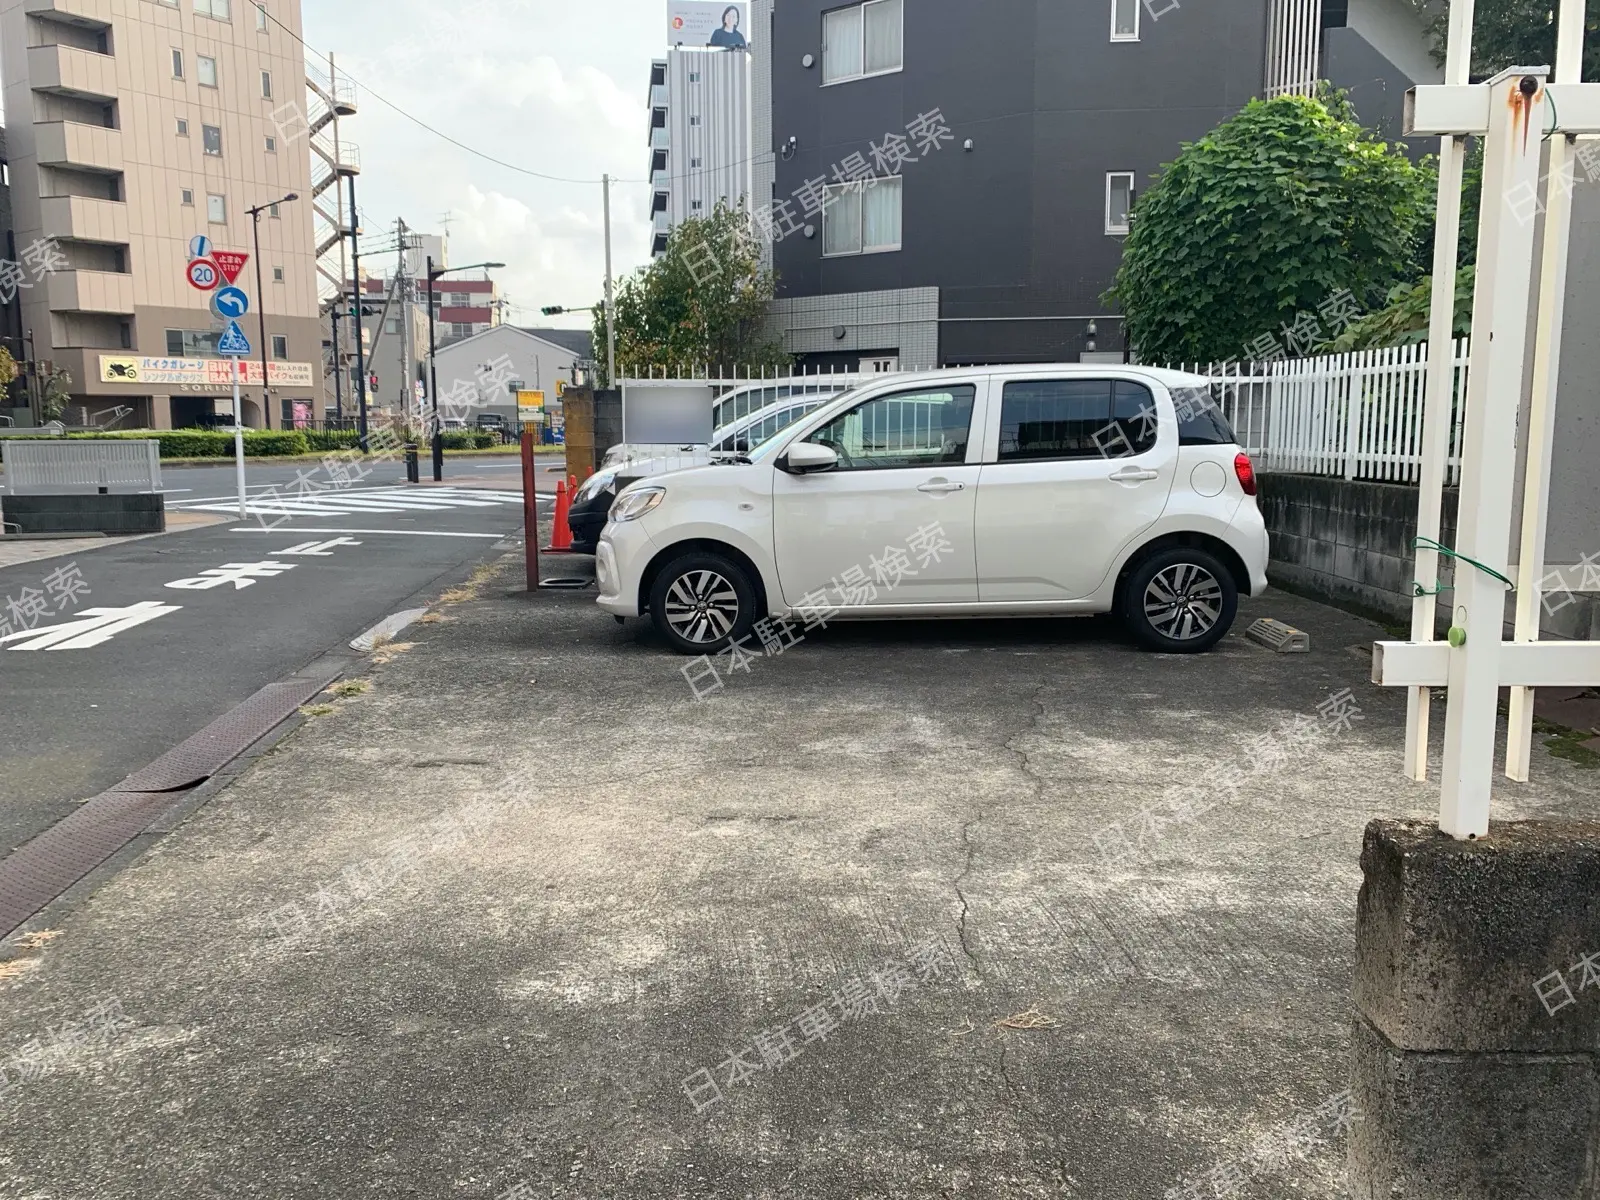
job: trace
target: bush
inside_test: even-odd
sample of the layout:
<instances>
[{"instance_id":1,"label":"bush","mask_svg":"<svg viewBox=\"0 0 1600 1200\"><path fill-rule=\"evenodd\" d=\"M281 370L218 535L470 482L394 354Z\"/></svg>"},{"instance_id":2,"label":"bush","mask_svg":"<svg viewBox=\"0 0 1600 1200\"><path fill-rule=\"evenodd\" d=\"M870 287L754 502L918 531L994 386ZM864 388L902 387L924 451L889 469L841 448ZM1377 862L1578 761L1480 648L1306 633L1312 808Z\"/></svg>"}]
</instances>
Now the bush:
<instances>
[{"instance_id":1,"label":"bush","mask_svg":"<svg viewBox=\"0 0 1600 1200\"><path fill-rule=\"evenodd\" d=\"M457 450L488 449L498 444L499 440L498 435L493 432L484 430L444 430L441 436L444 449Z\"/></svg>"},{"instance_id":2,"label":"bush","mask_svg":"<svg viewBox=\"0 0 1600 1200\"><path fill-rule=\"evenodd\" d=\"M159 442L161 459L190 458L227 458L233 454L233 436L230 432L190 429L127 431L99 433L68 433L68 438L86 440L154 439ZM306 454L312 451L303 430L286 431L248 431L243 435L246 457L278 457Z\"/></svg>"},{"instance_id":3,"label":"bush","mask_svg":"<svg viewBox=\"0 0 1600 1200\"><path fill-rule=\"evenodd\" d=\"M306 430L302 432L312 453L320 453L357 448L359 444L359 432L355 430L330 430L324 431Z\"/></svg>"}]
</instances>

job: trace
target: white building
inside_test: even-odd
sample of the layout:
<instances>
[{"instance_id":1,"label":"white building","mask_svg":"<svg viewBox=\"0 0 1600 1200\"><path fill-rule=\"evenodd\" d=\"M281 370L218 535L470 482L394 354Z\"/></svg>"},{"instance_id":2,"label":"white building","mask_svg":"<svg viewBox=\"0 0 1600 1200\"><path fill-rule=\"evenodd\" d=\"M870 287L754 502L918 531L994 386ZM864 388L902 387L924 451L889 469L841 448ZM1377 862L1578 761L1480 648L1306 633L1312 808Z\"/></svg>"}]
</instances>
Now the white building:
<instances>
[{"instance_id":1,"label":"white building","mask_svg":"<svg viewBox=\"0 0 1600 1200\"><path fill-rule=\"evenodd\" d=\"M442 348L435 353L440 403L457 410L460 398L475 388L479 394L468 415L452 410L451 416L464 416L469 425L478 412L494 412L513 420L516 415L516 390L526 389L545 391L547 405L554 400L556 382L581 382L591 361L590 334L584 330L531 329L502 325Z\"/></svg>"},{"instance_id":2,"label":"white building","mask_svg":"<svg viewBox=\"0 0 1600 1200\"><path fill-rule=\"evenodd\" d=\"M676 47L652 64L649 135L651 156L653 255L664 253L669 230L687 218L708 216L722 200L732 207L747 206L754 193L750 54L746 51Z\"/></svg>"}]
</instances>

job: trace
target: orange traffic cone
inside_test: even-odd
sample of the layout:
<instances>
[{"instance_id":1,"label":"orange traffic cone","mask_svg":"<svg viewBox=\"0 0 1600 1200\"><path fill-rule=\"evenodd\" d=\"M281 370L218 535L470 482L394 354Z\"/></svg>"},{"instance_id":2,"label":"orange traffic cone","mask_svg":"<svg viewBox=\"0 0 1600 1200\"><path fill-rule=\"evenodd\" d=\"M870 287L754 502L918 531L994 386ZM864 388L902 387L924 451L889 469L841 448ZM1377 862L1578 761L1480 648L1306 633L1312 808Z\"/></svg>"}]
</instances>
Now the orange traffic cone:
<instances>
[{"instance_id":1,"label":"orange traffic cone","mask_svg":"<svg viewBox=\"0 0 1600 1200\"><path fill-rule=\"evenodd\" d=\"M552 543L543 550L550 553L569 551L573 544L569 521L571 494L565 484L558 482L553 522Z\"/></svg>"}]
</instances>

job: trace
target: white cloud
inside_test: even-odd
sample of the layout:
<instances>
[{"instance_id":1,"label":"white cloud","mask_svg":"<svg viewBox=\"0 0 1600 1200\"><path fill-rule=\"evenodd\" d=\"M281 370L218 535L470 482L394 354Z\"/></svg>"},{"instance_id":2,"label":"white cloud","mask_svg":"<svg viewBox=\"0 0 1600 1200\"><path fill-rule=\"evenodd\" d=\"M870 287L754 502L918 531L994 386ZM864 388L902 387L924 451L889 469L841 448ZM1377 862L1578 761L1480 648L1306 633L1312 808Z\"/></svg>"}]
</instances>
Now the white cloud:
<instances>
[{"instance_id":1,"label":"white cloud","mask_svg":"<svg viewBox=\"0 0 1600 1200\"><path fill-rule=\"evenodd\" d=\"M367 94L357 115L342 123L342 136L361 146L363 167L358 186L365 235L375 238L399 216L422 232L439 232L450 213L451 262L503 261L502 288L521 308L510 315L517 323L541 323L540 305L589 305L601 296L604 264L600 175L621 178L612 191L614 267L619 277L649 259L647 96L650 61L664 49L664 12L659 0L611 0L597 20L598 5L574 5L568 0L459 0L444 6L419 0L304 0L305 38L320 53L331 51L359 83L454 138L506 162L548 175L593 182L571 183L541 179L484 161L415 125ZM563 324L586 325L584 314Z\"/></svg>"}]
</instances>

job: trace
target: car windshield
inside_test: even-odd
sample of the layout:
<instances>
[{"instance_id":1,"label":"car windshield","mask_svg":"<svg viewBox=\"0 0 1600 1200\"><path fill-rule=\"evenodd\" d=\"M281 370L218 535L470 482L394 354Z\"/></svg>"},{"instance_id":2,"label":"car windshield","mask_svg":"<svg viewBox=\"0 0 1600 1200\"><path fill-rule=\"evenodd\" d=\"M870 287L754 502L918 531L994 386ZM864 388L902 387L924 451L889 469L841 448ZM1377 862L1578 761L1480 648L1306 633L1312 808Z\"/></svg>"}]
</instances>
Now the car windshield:
<instances>
[{"instance_id":1,"label":"car windshield","mask_svg":"<svg viewBox=\"0 0 1600 1200\"><path fill-rule=\"evenodd\" d=\"M778 429L772 432L746 453L747 459L752 462L760 461L771 453L777 443L785 437L788 429L798 422L802 417L811 415L825 404L829 404L856 391L857 387L853 386L834 395L828 396L817 404L808 406L806 411L796 413Z\"/></svg>"}]
</instances>

